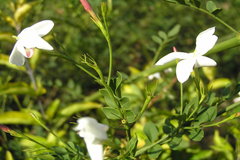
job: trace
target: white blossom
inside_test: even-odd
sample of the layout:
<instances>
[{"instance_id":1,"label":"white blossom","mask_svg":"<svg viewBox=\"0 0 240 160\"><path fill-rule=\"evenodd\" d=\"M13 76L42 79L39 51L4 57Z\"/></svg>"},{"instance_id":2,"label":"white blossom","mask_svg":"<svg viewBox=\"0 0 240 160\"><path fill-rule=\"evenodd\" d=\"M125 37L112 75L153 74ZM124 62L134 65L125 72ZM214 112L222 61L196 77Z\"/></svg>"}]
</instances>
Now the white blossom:
<instances>
[{"instance_id":1,"label":"white blossom","mask_svg":"<svg viewBox=\"0 0 240 160\"><path fill-rule=\"evenodd\" d=\"M202 32L197 36L196 41L196 47L194 52L193 53L179 52L174 52L170 53L159 60L155 65L162 65L176 59L181 59L178 63L176 68L176 72L177 78L180 83L183 83L188 80L188 79L190 75L193 70L194 66L196 67L211 66L216 66L217 64L214 60L202 55L207 53L215 44L218 38L214 33L215 31L215 27L212 27Z\"/></svg>"},{"instance_id":2,"label":"white blossom","mask_svg":"<svg viewBox=\"0 0 240 160\"><path fill-rule=\"evenodd\" d=\"M20 33L17 37L17 42L16 42L12 51L10 55L9 62L11 63L19 66L24 64L25 60L25 56L26 58L30 58L33 56L34 52L34 48L42 49L47 50L53 50L53 47L47 42L43 39L41 38L50 32L54 25L54 23L50 20L43 20L31 26L26 28L20 32Z\"/></svg>"},{"instance_id":3,"label":"white blossom","mask_svg":"<svg viewBox=\"0 0 240 160\"><path fill-rule=\"evenodd\" d=\"M78 132L79 136L83 138L86 144L89 155L91 159L92 160L103 160L103 148L102 141L107 139L107 133L106 133L109 127L107 125L99 123L93 118L89 117L84 117L77 120L78 125L73 129Z\"/></svg>"},{"instance_id":4,"label":"white blossom","mask_svg":"<svg viewBox=\"0 0 240 160\"><path fill-rule=\"evenodd\" d=\"M155 78L156 79L160 79L161 77L160 73L155 73L148 76L148 78L149 80L153 80Z\"/></svg>"}]
</instances>

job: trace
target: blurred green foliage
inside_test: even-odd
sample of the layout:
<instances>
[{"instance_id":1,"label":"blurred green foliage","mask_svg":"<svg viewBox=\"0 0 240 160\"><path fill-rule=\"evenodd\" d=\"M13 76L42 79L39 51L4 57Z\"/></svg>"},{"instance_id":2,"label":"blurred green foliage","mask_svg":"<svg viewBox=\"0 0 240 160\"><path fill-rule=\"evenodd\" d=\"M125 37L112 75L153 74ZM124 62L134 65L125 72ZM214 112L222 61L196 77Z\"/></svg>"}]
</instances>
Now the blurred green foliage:
<instances>
[{"instance_id":1,"label":"blurred green foliage","mask_svg":"<svg viewBox=\"0 0 240 160\"><path fill-rule=\"evenodd\" d=\"M90 19L78 0L53 1L43 0L4 0L0 6L0 123L19 131L20 137L13 137L1 131L0 140L0 160L23 159L58 159L57 154L67 159L81 159L75 156L78 151L82 159L87 159L83 141L78 136L72 129L77 117L86 116L92 116L106 123L113 123L116 130L114 141L117 146L111 146L111 150L106 152L109 158L119 154L121 139L125 134L122 130L123 126L117 121L107 121L106 117L112 120L122 119L121 114L114 107L116 101L109 99L105 89L101 89L99 94L100 86L89 76L72 64L63 59L50 55L56 52L63 53L72 57L78 61L83 53L88 54L95 59L105 76L108 71L108 48L104 38L99 30ZM173 46L182 51L190 51L194 50L196 35L206 29L216 25L216 34L221 42L234 36L226 27L205 14L185 6L174 4L178 2L186 2L179 0L168 0L174 3L156 0L147 1L131 0L127 1L119 0L113 0L108 13L108 20L113 49L114 94L119 95L118 101L123 108L127 123L133 124L132 137L128 142L121 142L127 147L122 151L126 156L133 157L132 152L139 148L154 142L163 134L178 129L178 127L186 117L175 116L179 102L178 86L176 82L175 71L168 73L162 72L161 76L165 79L150 82L144 78L131 83L124 84L121 90L118 85L118 81L124 81L124 77L135 75L141 71L152 66L156 60L172 51ZM223 159L232 160L240 157L240 134L239 119L235 119L218 127L200 129L192 129L188 132L182 132L179 136L184 138L174 138L166 145L156 145L139 158L144 159L187 159L194 160L215 159L219 160ZM223 109L232 104L232 99L238 95L226 89L232 89L240 90L235 87L240 81L240 67L239 46L210 56L219 63L216 68L205 68L199 72L203 76L202 82L212 91L197 98L197 94L193 94L196 89L192 82L187 82L184 98L187 105L184 112L191 118L191 111L198 105L200 98L204 97L201 106L210 108L199 109L193 117L197 119L196 126L206 122L214 121L219 110ZM12 35L17 35L22 29L44 19L50 19L54 21L55 25L53 30L49 36L45 37L55 48L54 52L38 51L29 62L35 76L35 82L31 81L25 67L17 67L8 63L8 56L11 52L15 41ZM240 0L226 0L210 1L204 0L202 5L206 5L207 10L214 13L234 28L240 28L239 19ZM146 87L154 97L139 122L135 122L138 112L143 105L147 96ZM101 0L89 0L97 14L101 17L100 8ZM60 137L67 142L69 141L67 150L56 137ZM42 143L51 149L45 151L43 147L31 140ZM41 126L30 113L36 115L41 121ZM48 127L55 132L56 136L49 132ZM194 123L191 119L187 123ZM239 107L237 110L233 114L239 112ZM169 147L175 148L172 151ZM187 99L192 99L188 103Z\"/></svg>"}]
</instances>

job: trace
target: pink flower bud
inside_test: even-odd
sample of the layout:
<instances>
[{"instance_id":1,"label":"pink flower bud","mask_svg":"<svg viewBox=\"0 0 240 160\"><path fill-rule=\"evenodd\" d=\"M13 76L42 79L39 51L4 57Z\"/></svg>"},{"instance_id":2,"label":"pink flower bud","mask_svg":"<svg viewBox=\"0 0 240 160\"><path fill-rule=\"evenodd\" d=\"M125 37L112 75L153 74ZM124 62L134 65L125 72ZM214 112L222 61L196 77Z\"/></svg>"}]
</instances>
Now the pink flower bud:
<instances>
[{"instance_id":1,"label":"pink flower bud","mask_svg":"<svg viewBox=\"0 0 240 160\"><path fill-rule=\"evenodd\" d=\"M96 23L100 21L99 20L94 11L93 11L91 6L87 0L80 0L81 3L86 11L90 14L92 18Z\"/></svg>"},{"instance_id":2,"label":"pink flower bud","mask_svg":"<svg viewBox=\"0 0 240 160\"><path fill-rule=\"evenodd\" d=\"M8 133L12 130L11 129L4 125L0 125L0 130L2 130L4 132Z\"/></svg>"},{"instance_id":3,"label":"pink flower bud","mask_svg":"<svg viewBox=\"0 0 240 160\"><path fill-rule=\"evenodd\" d=\"M177 52L177 50L175 46L173 48L174 53L175 52Z\"/></svg>"},{"instance_id":4,"label":"pink flower bud","mask_svg":"<svg viewBox=\"0 0 240 160\"><path fill-rule=\"evenodd\" d=\"M91 5L89 4L87 0L80 0L81 3L86 11L88 12L92 11Z\"/></svg>"}]
</instances>

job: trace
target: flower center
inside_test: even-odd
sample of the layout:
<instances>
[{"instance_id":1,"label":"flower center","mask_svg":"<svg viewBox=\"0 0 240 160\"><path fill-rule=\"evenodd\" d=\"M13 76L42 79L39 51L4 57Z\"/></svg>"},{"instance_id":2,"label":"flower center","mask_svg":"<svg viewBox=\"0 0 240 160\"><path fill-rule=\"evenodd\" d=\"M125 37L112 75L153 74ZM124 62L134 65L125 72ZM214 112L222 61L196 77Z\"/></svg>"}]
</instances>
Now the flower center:
<instances>
[{"instance_id":1,"label":"flower center","mask_svg":"<svg viewBox=\"0 0 240 160\"><path fill-rule=\"evenodd\" d=\"M25 48L27 58L31 58L34 52L34 49L32 48Z\"/></svg>"}]
</instances>

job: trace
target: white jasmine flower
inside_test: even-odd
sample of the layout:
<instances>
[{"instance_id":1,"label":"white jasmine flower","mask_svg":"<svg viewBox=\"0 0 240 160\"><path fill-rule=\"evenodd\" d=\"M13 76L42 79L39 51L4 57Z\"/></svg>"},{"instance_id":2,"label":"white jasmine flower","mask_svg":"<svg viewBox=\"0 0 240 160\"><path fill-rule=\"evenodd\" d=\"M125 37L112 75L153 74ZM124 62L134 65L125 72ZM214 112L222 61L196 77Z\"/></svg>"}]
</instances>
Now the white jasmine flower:
<instances>
[{"instance_id":1,"label":"white jasmine flower","mask_svg":"<svg viewBox=\"0 0 240 160\"><path fill-rule=\"evenodd\" d=\"M155 73L148 76L149 81L150 80L153 80L154 78L158 79L162 78L161 77L160 73Z\"/></svg>"},{"instance_id":2,"label":"white jasmine flower","mask_svg":"<svg viewBox=\"0 0 240 160\"><path fill-rule=\"evenodd\" d=\"M215 27L212 27L202 32L197 36L196 41L196 47L194 52L193 53L179 52L174 52L170 53L159 60L155 65L162 65L176 59L182 59L178 63L176 68L176 72L177 78L180 83L183 83L188 80L189 77L192 71L194 66L196 67L211 66L216 66L217 64L214 60L202 55L207 53L215 44L218 38L216 35L213 35L215 31Z\"/></svg>"},{"instance_id":3,"label":"white jasmine flower","mask_svg":"<svg viewBox=\"0 0 240 160\"><path fill-rule=\"evenodd\" d=\"M103 160L103 147L101 142L107 139L107 136L106 131L107 131L109 127L107 125L99 123L93 118L88 117L84 117L77 120L78 125L73 129L76 131L77 131L80 137L84 138L84 140L86 144L88 152L90 156L91 160Z\"/></svg>"},{"instance_id":4,"label":"white jasmine flower","mask_svg":"<svg viewBox=\"0 0 240 160\"><path fill-rule=\"evenodd\" d=\"M47 50L53 50L53 47L47 42L43 39L41 37L45 36L53 28L54 24L51 20L44 20L42 21L37 23L21 31L19 35L17 37L17 41L10 55L9 62L13 64L15 64L19 66L24 64L25 60L25 56L27 58L31 58L34 53L34 48L42 49Z\"/></svg>"}]
</instances>

